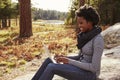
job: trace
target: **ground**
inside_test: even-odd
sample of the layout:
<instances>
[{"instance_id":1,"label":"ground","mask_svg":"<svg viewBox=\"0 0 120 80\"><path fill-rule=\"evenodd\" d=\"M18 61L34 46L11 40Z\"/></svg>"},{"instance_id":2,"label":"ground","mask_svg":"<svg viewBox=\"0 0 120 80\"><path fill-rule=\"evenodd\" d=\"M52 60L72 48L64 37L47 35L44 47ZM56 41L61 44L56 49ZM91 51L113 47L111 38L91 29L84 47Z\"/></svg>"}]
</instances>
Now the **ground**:
<instances>
[{"instance_id":1,"label":"ground","mask_svg":"<svg viewBox=\"0 0 120 80\"><path fill-rule=\"evenodd\" d=\"M60 54L69 55L69 53L75 53L76 49L77 50L75 46L76 46L76 39L74 29L70 27L66 27L62 25L61 27L59 26L54 26L52 25L47 27L43 25L36 25L33 29L34 34L33 36L29 38L19 39L15 39L11 38L7 39L6 44L5 42L1 43L0 46L0 80L30 80L38 69L47 56L44 54L45 52L43 45L48 45L50 50L53 55L56 54ZM102 56L101 73L100 78L103 80L120 80L120 61L120 57L116 57L109 55L104 55ZM57 76L53 79L58 80L65 80L62 78ZM10 32L6 33L5 32L5 36L9 35L11 34L7 34ZM9 30L15 31L13 27ZM0 38L1 38L4 36L2 34L2 36ZM105 48L104 52L104 54L106 50ZM0 33L0 34L0 36L2 33L4 32ZM4 31L8 31L8 28L7 30ZM3 44L4 43L4 46Z\"/></svg>"}]
</instances>

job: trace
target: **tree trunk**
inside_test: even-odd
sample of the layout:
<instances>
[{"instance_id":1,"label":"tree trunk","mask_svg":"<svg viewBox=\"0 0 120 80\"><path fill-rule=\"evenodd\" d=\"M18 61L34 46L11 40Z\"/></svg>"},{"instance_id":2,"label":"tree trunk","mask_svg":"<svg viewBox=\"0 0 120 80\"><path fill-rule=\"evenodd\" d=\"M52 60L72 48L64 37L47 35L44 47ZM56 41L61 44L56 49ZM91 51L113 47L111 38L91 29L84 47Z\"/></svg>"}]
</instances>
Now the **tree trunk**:
<instances>
[{"instance_id":1,"label":"tree trunk","mask_svg":"<svg viewBox=\"0 0 120 80\"><path fill-rule=\"evenodd\" d=\"M7 18L3 18L5 19L2 19L2 28L8 27L7 26Z\"/></svg>"},{"instance_id":2,"label":"tree trunk","mask_svg":"<svg viewBox=\"0 0 120 80\"><path fill-rule=\"evenodd\" d=\"M0 21L0 28L2 28L1 23L1 18Z\"/></svg>"},{"instance_id":3,"label":"tree trunk","mask_svg":"<svg viewBox=\"0 0 120 80\"><path fill-rule=\"evenodd\" d=\"M85 4L85 0L79 0L80 4L79 6L83 6Z\"/></svg>"},{"instance_id":4,"label":"tree trunk","mask_svg":"<svg viewBox=\"0 0 120 80\"><path fill-rule=\"evenodd\" d=\"M8 27L11 27L11 19L9 17L8 22Z\"/></svg>"},{"instance_id":5,"label":"tree trunk","mask_svg":"<svg viewBox=\"0 0 120 80\"><path fill-rule=\"evenodd\" d=\"M19 37L29 37L33 35L32 31L32 27L31 14L31 0L19 0L20 6L20 33Z\"/></svg>"},{"instance_id":6,"label":"tree trunk","mask_svg":"<svg viewBox=\"0 0 120 80\"><path fill-rule=\"evenodd\" d=\"M88 3L89 6L90 4L90 0L88 0L87 4Z\"/></svg>"},{"instance_id":7,"label":"tree trunk","mask_svg":"<svg viewBox=\"0 0 120 80\"><path fill-rule=\"evenodd\" d=\"M15 20L16 27L18 24L18 17L16 15Z\"/></svg>"}]
</instances>

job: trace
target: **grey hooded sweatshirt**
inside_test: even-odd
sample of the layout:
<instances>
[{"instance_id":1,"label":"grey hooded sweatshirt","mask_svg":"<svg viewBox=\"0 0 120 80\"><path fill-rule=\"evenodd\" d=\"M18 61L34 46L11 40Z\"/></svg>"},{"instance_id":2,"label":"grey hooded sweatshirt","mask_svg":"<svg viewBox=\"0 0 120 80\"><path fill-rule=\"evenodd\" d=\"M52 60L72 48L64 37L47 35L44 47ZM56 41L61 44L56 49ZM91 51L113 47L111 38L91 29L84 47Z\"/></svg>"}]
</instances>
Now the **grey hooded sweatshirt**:
<instances>
[{"instance_id":1,"label":"grey hooded sweatshirt","mask_svg":"<svg viewBox=\"0 0 120 80\"><path fill-rule=\"evenodd\" d=\"M79 56L74 56L74 59L72 59L69 58L69 64L71 64L85 70L92 71L90 72L96 73L96 76L99 76L100 72L101 62L101 57L103 52L104 46L104 41L102 36L100 35L102 34L99 34L96 36L91 40L89 42L85 44L81 50L83 52L81 52L83 55L83 59L82 60L78 59L80 60L75 60L75 58L78 58L80 56L78 55Z\"/></svg>"}]
</instances>

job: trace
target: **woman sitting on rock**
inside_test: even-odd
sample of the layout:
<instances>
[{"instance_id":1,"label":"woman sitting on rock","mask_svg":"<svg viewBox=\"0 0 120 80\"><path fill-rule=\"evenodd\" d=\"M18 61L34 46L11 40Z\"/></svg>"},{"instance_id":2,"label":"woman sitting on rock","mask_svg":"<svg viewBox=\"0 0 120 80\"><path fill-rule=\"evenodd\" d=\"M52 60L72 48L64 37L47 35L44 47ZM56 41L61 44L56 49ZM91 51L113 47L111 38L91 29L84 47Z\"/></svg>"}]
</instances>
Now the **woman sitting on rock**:
<instances>
[{"instance_id":1,"label":"woman sitting on rock","mask_svg":"<svg viewBox=\"0 0 120 80\"><path fill-rule=\"evenodd\" d=\"M99 16L97 12L93 7L87 5L83 5L85 6L80 7L76 12L77 23L78 27L80 30L79 34L77 36L77 46L80 51L78 56L73 56L69 57L61 55L57 55L53 58L55 59L57 63L53 63L53 61L49 58L46 59L41 66L37 72L32 79L33 80L52 80L52 79L55 74L63 77L69 80L96 80L96 77L98 77L100 73L100 71L101 57L103 52L104 46L104 42L102 37L100 33L101 33L101 28L97 26L99 21ZM59 64L62 62L64 64Z\"/></svg>"}]
</instances>

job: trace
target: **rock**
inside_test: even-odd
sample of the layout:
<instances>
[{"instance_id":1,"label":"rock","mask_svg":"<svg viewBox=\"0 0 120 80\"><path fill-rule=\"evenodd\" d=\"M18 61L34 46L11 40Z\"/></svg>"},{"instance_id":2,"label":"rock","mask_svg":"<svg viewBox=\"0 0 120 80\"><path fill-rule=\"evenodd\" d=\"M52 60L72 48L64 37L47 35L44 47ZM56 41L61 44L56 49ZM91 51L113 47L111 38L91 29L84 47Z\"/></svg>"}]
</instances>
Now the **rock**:
<instances>
[{"instance_id":1,"label":"rock","mask_svg":"<svg viewBox=\"0 0 120 80\"><path fill-rule=\"evenodd\" d=\"M120 58L120 46L116 46L118 47L115 47L111 49L105 49L104 52L105 56L117 58Z\"/></svg>"},{"instance_id":2,"label":"rock","mask_svg":"<svg viewBox=\"0 0 120 80\"><path fill-rule=\"evenodd\" d=\"M36 72L30 72L26 74L21 76L17 77L14 79L12 80L31 80L35 73Z\"/></svg>"},{"instance_id":3,"label":"rock","mask_svg":"<svg viewBox=\"0 0 120 80\"><path fill-rule=\"evenodd\" d=\"M105 48L110 48L120 45L120 23L118 23L116 24L112 26L111 26L101 33L104 38L105 44Z\"/></svg>"},{"instance_id":4,"label":"rock","mask_svg":"<svg viewBox=\"0 0 120 80\"><path fill-rule=\"evenodd\" d=\"M120 66L119 68L120 64L120 59L117 59L109 57L104 56L103 58L102 56L102 59L101 64L102 62L101 67L101 72L100 76L99 76L101 80L120 80Z\"/></svg>"}]
</instances>

